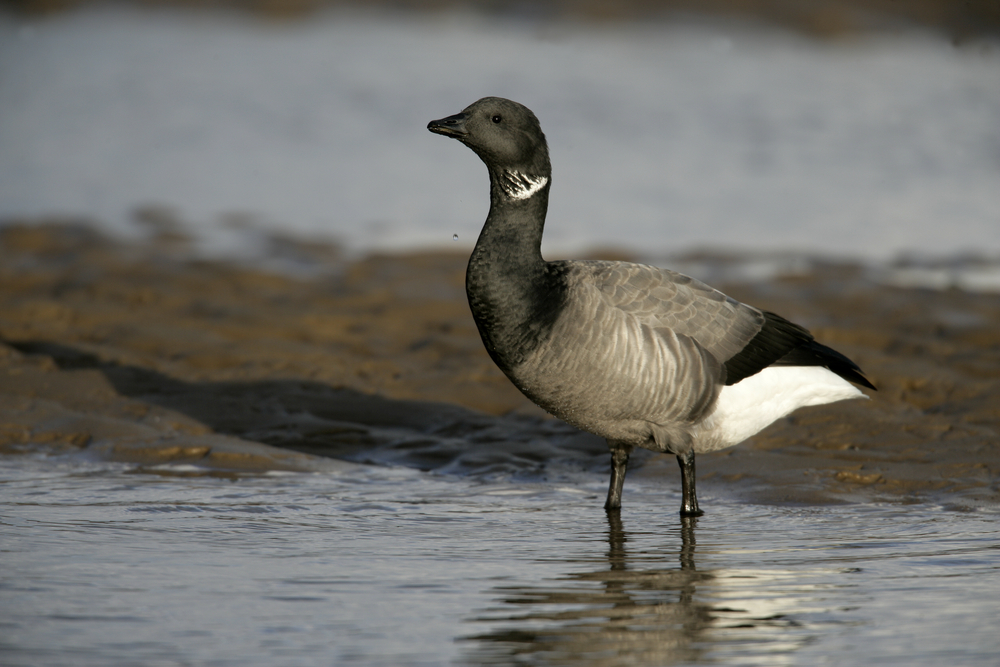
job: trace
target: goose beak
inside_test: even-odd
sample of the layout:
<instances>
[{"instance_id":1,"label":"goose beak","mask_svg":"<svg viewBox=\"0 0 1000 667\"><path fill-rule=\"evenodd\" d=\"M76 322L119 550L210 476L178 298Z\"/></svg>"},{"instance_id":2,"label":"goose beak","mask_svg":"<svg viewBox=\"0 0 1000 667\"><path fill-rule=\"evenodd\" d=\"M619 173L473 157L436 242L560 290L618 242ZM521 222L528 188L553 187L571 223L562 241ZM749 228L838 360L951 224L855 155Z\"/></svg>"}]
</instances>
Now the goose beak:
<instances>
[{"instance_id":1,"label":"goose beak","mask_svg":"<svg viewBox=\"0 0 1000 667\"><path fill-rule=\"evenodd\" d=\"M468 117L465 113L460 113L438 120L433 120L428 124L427 129L433 133L456 138L463 138L468 132L465 128L465 123Z\"/></svg>"}]
</instances>

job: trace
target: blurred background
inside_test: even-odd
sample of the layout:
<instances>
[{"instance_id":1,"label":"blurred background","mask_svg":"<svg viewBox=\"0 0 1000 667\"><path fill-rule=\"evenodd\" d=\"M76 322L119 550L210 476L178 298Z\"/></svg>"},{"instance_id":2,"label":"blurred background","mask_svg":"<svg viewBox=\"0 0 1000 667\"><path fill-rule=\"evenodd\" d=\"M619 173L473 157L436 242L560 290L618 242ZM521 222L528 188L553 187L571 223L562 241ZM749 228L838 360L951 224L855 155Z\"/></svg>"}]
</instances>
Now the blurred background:
<instances>
[{"instance_id":1,"label":"blurred background","mask_svg":"<svg viewBox=\"0 0 1000 667\"><path fill-rule=\"evenodd\" d=\"M814 0L665 0L529 2L388 1L344 3L315 0L92 2L31 0L0 5L0 224L81 220L118 235L140 235L168 225L193 238L201 255L253 258L277 235L332 242L351 253L471 247L488 208L486 171L471 152L425 131L427 121L455 113L485 94L513 98L535 110L549 139L555 174L544 251L550 257L612 249L645 256L699 251L798 253L873 261L946 257L981 266L1000 257L1000 4L992 0Z\"/></svg>"}]
</instances>

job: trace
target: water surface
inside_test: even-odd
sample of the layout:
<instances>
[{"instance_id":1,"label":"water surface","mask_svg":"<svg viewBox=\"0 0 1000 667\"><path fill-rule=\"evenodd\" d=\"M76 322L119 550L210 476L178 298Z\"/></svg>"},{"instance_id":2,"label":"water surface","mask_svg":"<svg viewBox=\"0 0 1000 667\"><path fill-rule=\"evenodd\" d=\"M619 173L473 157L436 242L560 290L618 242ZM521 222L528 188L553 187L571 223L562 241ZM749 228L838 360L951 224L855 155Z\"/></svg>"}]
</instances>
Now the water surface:
<instances>
[{"instance_id":1,"label":"water surface","mask_svg":"<svg viewBox=\"0 0 1000 667\"><path fill-rule=\"evenodd\" d=\"M124 465L32 456L2 458L3 562L0 617L4 665L155 665L724 664L807 664L994 665L1000 652L995 626L1000 604L1000 552L995 511L953 512L932 504L896 505L765 506L705 495L706 517L685 522L677 518L675 480L630 482L628 502L617 520L602 511L604 480L596 476L573 483L492 481L380 466L357 466L340 473L289 473L234 477L169 465L153 475Z\"/></svg>"}]
</instances>

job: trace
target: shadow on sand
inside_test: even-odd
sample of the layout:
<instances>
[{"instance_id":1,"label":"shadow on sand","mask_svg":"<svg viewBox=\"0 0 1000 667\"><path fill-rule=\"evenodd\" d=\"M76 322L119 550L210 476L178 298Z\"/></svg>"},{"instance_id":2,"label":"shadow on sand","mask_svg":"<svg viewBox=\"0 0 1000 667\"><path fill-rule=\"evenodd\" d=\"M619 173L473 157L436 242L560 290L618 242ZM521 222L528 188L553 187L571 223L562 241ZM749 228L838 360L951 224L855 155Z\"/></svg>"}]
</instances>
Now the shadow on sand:
<instances>
[{"instance_id":1,"label":"shadow on sand","mask_svg":"<svg viewBox=\"0 0 1000 667\"><path fill-rule=\"evenodd\" d=\"M4 341L9 346L27 355L46 355L61 371L98 370L121 396L178 412L210 428L213 432L312 455L360 463L401 466L453 474L538 480L577 474L607 474L608 458L606 442L558 421L513 415L496 417L451 404L391 399L316 382L290 379L252 381L186 382L149 369L106 361L94 355L66 345L43 341Z\"/></svg>"}]
</instances>

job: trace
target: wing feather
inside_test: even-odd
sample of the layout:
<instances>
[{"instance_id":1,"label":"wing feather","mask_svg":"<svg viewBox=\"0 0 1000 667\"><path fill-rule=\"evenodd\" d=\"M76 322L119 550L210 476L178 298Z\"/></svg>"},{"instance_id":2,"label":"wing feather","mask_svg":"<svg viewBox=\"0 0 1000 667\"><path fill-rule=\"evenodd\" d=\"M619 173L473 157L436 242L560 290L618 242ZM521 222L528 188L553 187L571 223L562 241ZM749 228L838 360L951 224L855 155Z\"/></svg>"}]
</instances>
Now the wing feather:
<instances>
[{"instance_id":1,"label":"wing feather","mask_svg":"<svg viewBox=\"0 0 1000 667\"><path fill-rule=\"evenodd\" d=\"M594 281L611 305L635 317L662 335L672 334L689 337L725 367L724 383L731 386L771 365L824 365L851 382L871 387L855 364L842 355L815 342L810 331L775 314L748 306L697 280L669 270L631 263L594 261L574 263Z\"/></svg>"},{"instance_id":2,"label":"wing feather","mask_svg":"<svg viewBox=\"0 0 1000 667\"><path fill-rule=\"evenodd\" d=\"M595 285L610 305L634 317L654 330L689 337L721 363L735 357L764 327L766 320L763 312L735 300L699 281L679 273L651 266L619 262L586 261L573 263L583 275L584 280Z\"/></svg>"}]
</instances>

